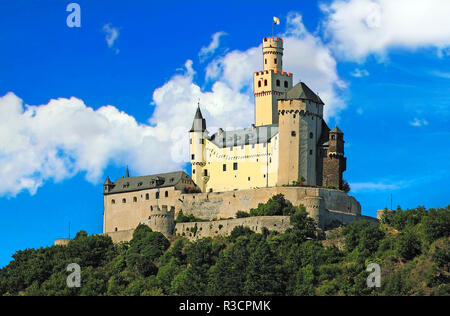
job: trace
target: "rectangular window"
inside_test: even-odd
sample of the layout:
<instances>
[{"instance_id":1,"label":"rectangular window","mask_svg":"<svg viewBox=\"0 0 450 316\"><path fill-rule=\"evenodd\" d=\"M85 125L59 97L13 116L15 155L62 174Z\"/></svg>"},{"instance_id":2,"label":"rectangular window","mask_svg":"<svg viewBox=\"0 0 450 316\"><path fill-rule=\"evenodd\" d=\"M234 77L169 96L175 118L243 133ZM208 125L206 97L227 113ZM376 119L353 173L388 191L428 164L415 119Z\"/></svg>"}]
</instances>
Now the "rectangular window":
<instances>
[{"instance_id":1,"label":"rectangular window","mask_svg":"<svg viewBox=\"0 0 450 316\"><path fill-rule=\"evenodd\" d=\"M192 144L192 138L190 138L190 144Z\"/></svg>"},{"instance_id":2,"label":"rectangular window","mask_svg":"<svg viewBox=\"0 0 450 316\"><path fill-rule=\"evenodd\" d=\"M226 164L223 164L223 171L226 171Z\"/></svg>"},{"instance_id":3,"label":"rectangular window","mask_svg":"<svg viewBox=\"0 0 450 316\"><path fill-rule=\"evenodd\" d=\"M168 191L165 191L165 197L168 197Z\"/></svg>"},{"instance_id":4,"label":"rectangular window","mask_svg":"<svg viewBox=\"0 0 450 316\"><path fill-rule=\"evenodd\" d=\"M296 136L296 132L294 131L292 131L291 134L292 137L295 137Z\"/></svg>"},{"instance_id":5,"label":"rectangular window","mask_svg":"<svg viewBox=\"0 0 450 316\"><path fill-rule=\"evenodd\" d=\"M248 177L248 181L252 180L250 179L252 178Z\"/></svg>"},{"instance_id":6,"label":"rectangular window","mask_svg":"<svg viewBox=\"0 0 450 316\"><path fill-rule=\"evenodd\" d=\"M193 153L191 156L191 160L194 160L195 159L195 155Z\"/></svg>"},{"instance_id":7,"label":"rectangular window","mask_svg":"<svg viewBox=\"0 0 450 316\"><path fill-rule=\"evenodd\" d=\"M237 170L238 168L238 164L239 163L235 162L233 164L233 170Z\"/></svg>"},{"instance_id":8,"label":"rectangular window","mask_svg":"<svg viewBox=\"0 0 450 316\"><path fill-rule=\"evenodd\" d=\"M205 170L202 172L204 172L204 176L208 176L208 172L207 169L203 169Z\"/></svg>"}]
</instances>

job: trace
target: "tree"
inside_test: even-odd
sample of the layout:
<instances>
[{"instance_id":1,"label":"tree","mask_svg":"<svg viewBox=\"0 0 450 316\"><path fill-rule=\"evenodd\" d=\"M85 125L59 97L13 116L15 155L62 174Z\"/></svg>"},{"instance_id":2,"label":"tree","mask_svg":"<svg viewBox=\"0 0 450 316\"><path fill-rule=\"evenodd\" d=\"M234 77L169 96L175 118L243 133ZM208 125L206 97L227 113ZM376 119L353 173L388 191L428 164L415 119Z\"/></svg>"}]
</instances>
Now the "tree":
<instances>
[{"instance_id":1,"label":"tree","mask_svg":"<svg viewBox=\"0 0 450 316\"><path fill-rule=\"evenodd\" d=\"M251 253L248 264L246 278L243 291L244 295L251 296L266 296L281 295L281 288L279 267L279 263L276 257L271 250L266 240L262 240L258 245L253 253Z\"/></svg>"},{"instance_id":2,"label":"tree","mask_svg":"<svg viewBox=\"0 0 450 316\"><path fill-rule=\"evenodd\" d=\"M424 231L426 239L430 242L432 242L440 238L450 236L450 205L443 209L437 209L439 210L431 209L429 210L423 221L424 227Z\"/></svg>"},{"instance_id":3,"label":"tree","mask_svg":"<svg viewBox=\"0 0 450 316\"><path fill-rule=\"evenodd\" d=\"M407 260L411 260L412 259L421 253L421 243L419 239L412 233L408 231L406 231L401 234L398 240L398 242L397 249L400 256Z\"/></svg>"}]
</instances>

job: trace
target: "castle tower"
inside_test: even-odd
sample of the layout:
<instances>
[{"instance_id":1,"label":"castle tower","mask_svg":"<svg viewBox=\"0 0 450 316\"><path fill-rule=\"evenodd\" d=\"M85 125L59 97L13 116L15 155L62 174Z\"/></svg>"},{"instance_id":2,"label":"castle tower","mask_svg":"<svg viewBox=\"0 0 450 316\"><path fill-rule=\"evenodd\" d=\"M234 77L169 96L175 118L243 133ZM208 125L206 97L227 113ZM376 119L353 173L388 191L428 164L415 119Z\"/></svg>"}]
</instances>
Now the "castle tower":
<instances>
[{"instance_id":1,"label":"castle tower","mask_svg":"<svg viewBox=\"0 0 450 316\"><path fill-rule=\"evenodd\" d=\"M152 205L150 209L150 214L149 219L146 224L154 231L160 232L166 236L166 237L172 234L175 227L174 216L175 210L173 206L168 210L168 205L162 205L161 208L157 205Z\"/></svg>"},{"instance_id":2,"label":"castle tower","mask_svg":"<svg viewBox=\"0 0 450 316\"><path fill-rule=\"evenodd\" d=\"M337 189L341 189L343 181L342 176L343 173L346 169L346 159L344 156L344 144L343 133L337 126L329 132L329 136L327 154L323 161L323 185L329 187L333 187Z\"/></svg>"},{"instance_id":3,"label":"castle tower","mask_svg":"<svg viewBox=\"0 0 450 316\"><path fill-rule=\"evenodd\" d=\"M205 139L207 135L206 126L206 122L202 115L199 105L198 106L194 119L191 130L189 131L190 137L190 155L192 171L192 178L196 185L204 192L206 188L206 183L209 178L208 171L204 168L206 164L205 149Z\"/></svg>"},{"instance_id":4,"label":"castle tower","mask_svg":"<svg viewBox=\"0 0 450 316\"><path fill-rule=\"evenodd\" d=\"M316 221L318 227L322 229L326 228L325 227L325 223L324 219L326 211L325 206L325 204L323 198L319 196L308 196L304 198L304 205L309 216Z\"/></svg>"},{"instance_id":5,"label":"castle tower","mask_svg":"<svg viewBox=\"0 0 450 316\"><path fill-rule=\"evenodd\" d=\"M110 191L114 186L114 185L111 181L109 177L107 177L106 181L104 183L104 193L109 193Z\"/></svg>"},{"instance_id":6,"label":"castle tower","mask_svg":"<svg viewBox=\"0 0 450 316\"><path fill-rule=\"evenodd\" d=\"M307 185L317 185L317 144L321 136L323 116L323 109L324 103L305 83L299 82L278 101L279 124L279 152L278 185L288 185L298 180Z\"/></svg>"},{"instance_id":7,"label":"castle tower","mask_svg":"<svg viewBox=\"0 0 450 316\"><path fill-rule=\"evenodd\" d=\"M276 37L265 37L263 40L263 59L264 71L259 71L254 73L254 85L255 107L255 125L258 126L273 124L278 124L278 113L277 100L292 87L292 74L283 72L282 69L283 59L283 39Z\"/></svg>"}]
</instances>

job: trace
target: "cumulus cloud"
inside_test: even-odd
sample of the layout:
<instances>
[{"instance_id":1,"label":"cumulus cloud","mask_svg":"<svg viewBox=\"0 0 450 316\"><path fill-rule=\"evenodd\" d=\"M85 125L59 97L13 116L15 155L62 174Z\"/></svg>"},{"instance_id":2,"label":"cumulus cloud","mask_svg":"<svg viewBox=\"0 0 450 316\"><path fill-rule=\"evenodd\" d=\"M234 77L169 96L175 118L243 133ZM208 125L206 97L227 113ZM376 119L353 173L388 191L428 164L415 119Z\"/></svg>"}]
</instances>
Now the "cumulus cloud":
<instances>
[{"instance_id":1,"label":"cumulus cloud","mask_svg":"<svg viewBox=\"0 0 450 316\"><path fill-rule=\"evenodd\" d=\"M423 119L415 118L413 120L409 122L410 125L415 127L419 127L426 126L429 124L427 120Z\"/></svg>"},{"instance_id":2,"label":"cumulus cloud","mask_svg":"<svg viewBox=\"0 0 450 316\"><path fill-rule=\"evenodd\" d=\"M409 49L415 49L425 47L436 47L441 53L445 52L450 45L450 24L448 20L450 13L450 0L395 0L335 0L328 4L322 4L321 9L326 15L325 21L323 22L325 33L329 38L332 47L340 56L348 60L363 61L368 55L373 54L384 56L389 48L396 47L401 47Z\"/></svg>"},{"instance_id":3,"label":"cumulus cloud","mask_svg":"<svg viewBox=\"0 0 450 316\"><path fill-rule=\"evenodd\" d=\"M169 157L174 145L172 131L161 126L154 127L137 123L135 119L113 106L108 105L95 110L85 105L83 101L73 97L69 99L64 98L52 99L49 103L36 106L24 106L22 100L13 93L9 93L0 98L0 179L0 194L13 196L23 190L28 190L32 195L45 181L52 180L57 182L81 172L85 172L87 180L94 182L100 181L104 168L111 163L121 165L128 163L138 172L157 172L181 167L182 163L167 159L160 159L161 156Z\"/></svg>"},{"instance_id":4,"label":"cumulus cloud","mask_svg":"<svg viewBox=\"0 0 450 316\"><path fill-rule=\"evenodd\" d=\"M220 31L213 34L212 37L210 44L207 46L202 47L199 53L199 57L202 62L207 58L214 54L214 53L218 48L220 44L220 38L225 35L227 35L227 33L222 31Z\"/></svg>"},{"instance_id":5,"label":"cumulus cloud","mask_svg":"<svg viewBox=\"0 0 450 316\"><path fill-rule=\"evenodd\" d=\"M119 30L117 27L113 27L111 23L107 23L109 24L105 24L102 29L105 34L105 39L109 48L113 48L115 42L119 36L120 35ZM115 51L117 53L120 51L116 48Z\"/></svg>"},{"instance_id":6,"label":"cumulus cloud","mask_svg":"<svg viewBox=\"0 0 450 316\"><path fill-rule=\"evenodd\" d=\"M349 74L352 76L358 78L366 77L370 75L370 74L367 70L358 68L356 68Z\"/></svg>"}]
</instances>

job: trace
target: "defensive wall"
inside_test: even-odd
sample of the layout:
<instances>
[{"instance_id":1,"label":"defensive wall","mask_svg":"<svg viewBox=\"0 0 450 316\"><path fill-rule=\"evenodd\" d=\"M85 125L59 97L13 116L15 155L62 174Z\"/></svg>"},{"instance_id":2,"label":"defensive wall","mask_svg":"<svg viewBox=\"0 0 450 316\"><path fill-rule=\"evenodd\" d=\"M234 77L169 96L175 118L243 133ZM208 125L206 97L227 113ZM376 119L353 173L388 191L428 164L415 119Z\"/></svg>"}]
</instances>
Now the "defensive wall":
<instances>
[{"instance_id":1,"label":"defensive wall","mask_svg":"<svg viewBox=\"0 0 450 316\"><path fill-rule=\"evenodd\" d=\"M238 210L248 212L253 208L257 208L259 203L264 203L277 194L282 194L294 205L304 204L309 215L318 222L319 227L324 228L329 224L336 220L342 219L346 222L361 214L361 206L355 198L343 192L338 190L310 187L271 187L223 192L185 194L177 190L172 190L168 196L156 200L152 194L149 200L141 199L139 193L133 193L138 197L135 202L124 205L109 205L104 214L104 232L124 231L136 228L139 223L149 219L152 213L152 205L163 205L174 212L175 219L181 210L186 215L191 214L199 218L210 221L230 218L234 218ZM126 196L128 201L132 200L130 193L105 196L108 200L114 198L119 201Z\"/></svg>"}]
</instances>

